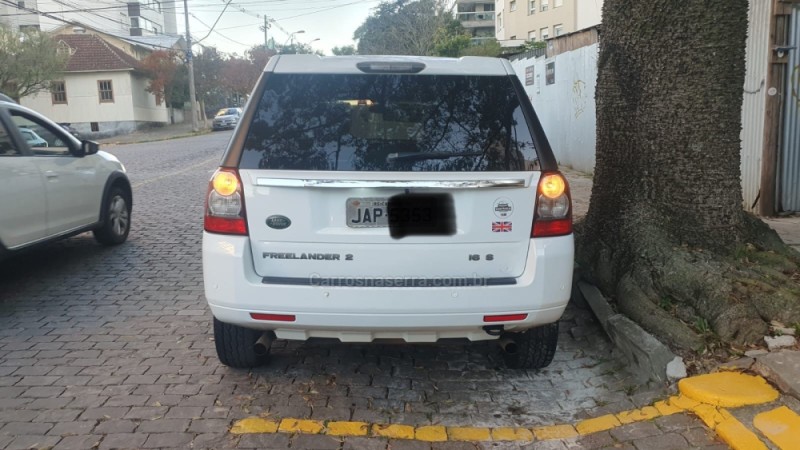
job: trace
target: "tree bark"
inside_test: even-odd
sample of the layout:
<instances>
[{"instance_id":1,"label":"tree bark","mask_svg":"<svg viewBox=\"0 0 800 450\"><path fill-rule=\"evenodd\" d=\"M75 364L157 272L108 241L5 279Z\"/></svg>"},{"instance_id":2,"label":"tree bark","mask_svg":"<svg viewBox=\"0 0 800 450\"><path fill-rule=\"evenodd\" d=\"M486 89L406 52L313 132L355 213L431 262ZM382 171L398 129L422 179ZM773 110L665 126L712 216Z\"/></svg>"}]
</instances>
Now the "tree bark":
<instances>
[{"instance_id":1,"label":"tree bark","mask_svg":"<svg viewBox=\"0 0 800 450\"><path fill-rule=\"evenodd\" d=\"M606 0L604 4L597 86L597 150L594 182L587 219L579 228L578 260L586 274L617 301L619 308L670 343L680 347L698 347L706 324L724 340L750 343L766 333L770 300L749 288L745 299L735 287L760 278L750 263L765 253L775 254L783 266L776 285L758 292L800 288L792 279L800 261L800 256L788 249L765 224L743 211L740 175L740 142L742 93L748 5L748 0L651 0ZM783 304L787 309L783 319L800 321L800 296Z\"/></svg>"}]
</instances>

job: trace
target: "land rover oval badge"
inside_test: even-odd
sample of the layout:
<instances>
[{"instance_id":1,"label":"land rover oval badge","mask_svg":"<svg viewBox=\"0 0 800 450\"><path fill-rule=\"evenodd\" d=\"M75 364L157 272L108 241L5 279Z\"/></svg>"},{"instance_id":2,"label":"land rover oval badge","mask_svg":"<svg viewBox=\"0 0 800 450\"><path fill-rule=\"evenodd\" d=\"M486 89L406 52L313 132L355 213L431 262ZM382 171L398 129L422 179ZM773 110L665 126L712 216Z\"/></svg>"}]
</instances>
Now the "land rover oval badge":
<instances>
[{"instance_id":1,"label":"land rover oval badge","mask_svg":"<svg viewBox=\"0 0 800 450\"><path fill-rule=\"evenodd\" d=\"M266 225L271 228L280 230L288 228L291 224L291 220L287 217L282 215L271 215L266 220Z\"/></svg>"}]
</instances>

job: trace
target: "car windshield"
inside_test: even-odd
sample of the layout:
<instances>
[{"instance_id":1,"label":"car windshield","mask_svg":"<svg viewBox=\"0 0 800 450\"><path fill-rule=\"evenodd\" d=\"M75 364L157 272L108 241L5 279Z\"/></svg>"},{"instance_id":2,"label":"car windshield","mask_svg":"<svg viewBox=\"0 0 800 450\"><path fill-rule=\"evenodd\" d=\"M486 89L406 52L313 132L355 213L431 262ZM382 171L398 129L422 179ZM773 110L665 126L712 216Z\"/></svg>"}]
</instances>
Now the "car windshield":
<instances>
[{"instance_id":1,"label":"car windshield","mask_svg":"<svg viewBox=\"0 0 800 450\"><path fill-rule=\"evenodd\" d=\"M225 108L220 110L216 113L216 117L223 116L231 115L235 115L237 111L233 108Z\"/></svg>"},{"instance_id":2,"label":"car windshield","mask_svg":"<svg viewBox=\"0 0 800 450\"><path fill-rule=\"evenodd\" d=\"M240 167L257 169L365 171L511 171L538 170L537 157L532 137L512 80L507 76L396 75L374 74L270 74L246 138Z\"/></svg>"}]
</instances>

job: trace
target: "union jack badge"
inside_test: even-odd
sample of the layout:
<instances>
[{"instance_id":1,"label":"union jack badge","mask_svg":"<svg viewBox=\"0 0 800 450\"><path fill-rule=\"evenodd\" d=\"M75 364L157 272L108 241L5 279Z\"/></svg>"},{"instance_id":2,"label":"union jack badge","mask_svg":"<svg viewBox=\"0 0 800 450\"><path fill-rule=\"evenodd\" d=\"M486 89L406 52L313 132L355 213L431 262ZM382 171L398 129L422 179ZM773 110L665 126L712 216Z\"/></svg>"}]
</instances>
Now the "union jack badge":
<instances>
[{"instance_id":1,"label":"union jack badge","mask_svg":"<svg viewBox=\"0 0 800 450\"><path fill-rule=\"evenodd\" d=\"M492 232L511 232L512 230L512 222L492 222Z\"/></svg>"}]
</instances>

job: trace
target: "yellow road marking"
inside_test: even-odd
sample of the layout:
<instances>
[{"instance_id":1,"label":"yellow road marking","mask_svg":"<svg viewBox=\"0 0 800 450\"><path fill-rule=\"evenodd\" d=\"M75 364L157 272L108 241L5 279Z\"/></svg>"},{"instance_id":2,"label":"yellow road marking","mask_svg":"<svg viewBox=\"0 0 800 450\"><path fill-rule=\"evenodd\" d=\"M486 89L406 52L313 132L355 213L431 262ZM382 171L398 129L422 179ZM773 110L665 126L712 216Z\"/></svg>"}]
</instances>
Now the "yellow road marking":
<instances>
[{"instance_id":1,"label":"yellow road marking","mask_svg":"<svg viewBox=\"0 0 800 450\"><path fill-rule=\"evenodd\" d=\"M447 430L448 437L453 441L461 441L478 442L491 440L491 432L489 428L467 427L448 427Z\"/></svg>"},{"instance_id":2,"label":"yellow road marking","mask_svg":"<svg viewBox=\"0 0 800 450\"><path fill-rule=\"evenodd\" d=\"M776 399L778 394L763 378L736 373L746 378L733 379L727 376L717 379L702 374L700 382L679 384L681 394L642 408L583 420L574 425L564 424L532 428L508 427L447 427L439 425L415 426L396 424L378 424L363 422L305 420L286 418L279 421L257 417L238 420L229 431L234 434L257 433L276 433L321 434L339 437L354 436L363 436L431 442L454 441L482 442L487 441L503 441L526 442L566 439L616 428L624 425L679 413L692 413L700 419L722 439L735 450L764 450L768 449L757 436L720 405L729 404L743 405L755 402L767 403ZM758 415L754 421L755 426L782 450L800 450L800 446L794 442L800 434L800 417L784 406ZM749 392L735 392L730 385L743 389L753 389ZM718 388L718 383L729 383L727 387Z\"/></svg>"},{"instance_id":3,"label":"yellow road marking","mask_svg":"<svg viewBox=\"0 0 800 450\"><path fill-rule=\"evenodd\" d=\"M765 412L759 414L754 418L753 425L773 443L782 450L795 450L800 449L800 416L785 406L784 406Z\"/></svg>"}]
</instances>

